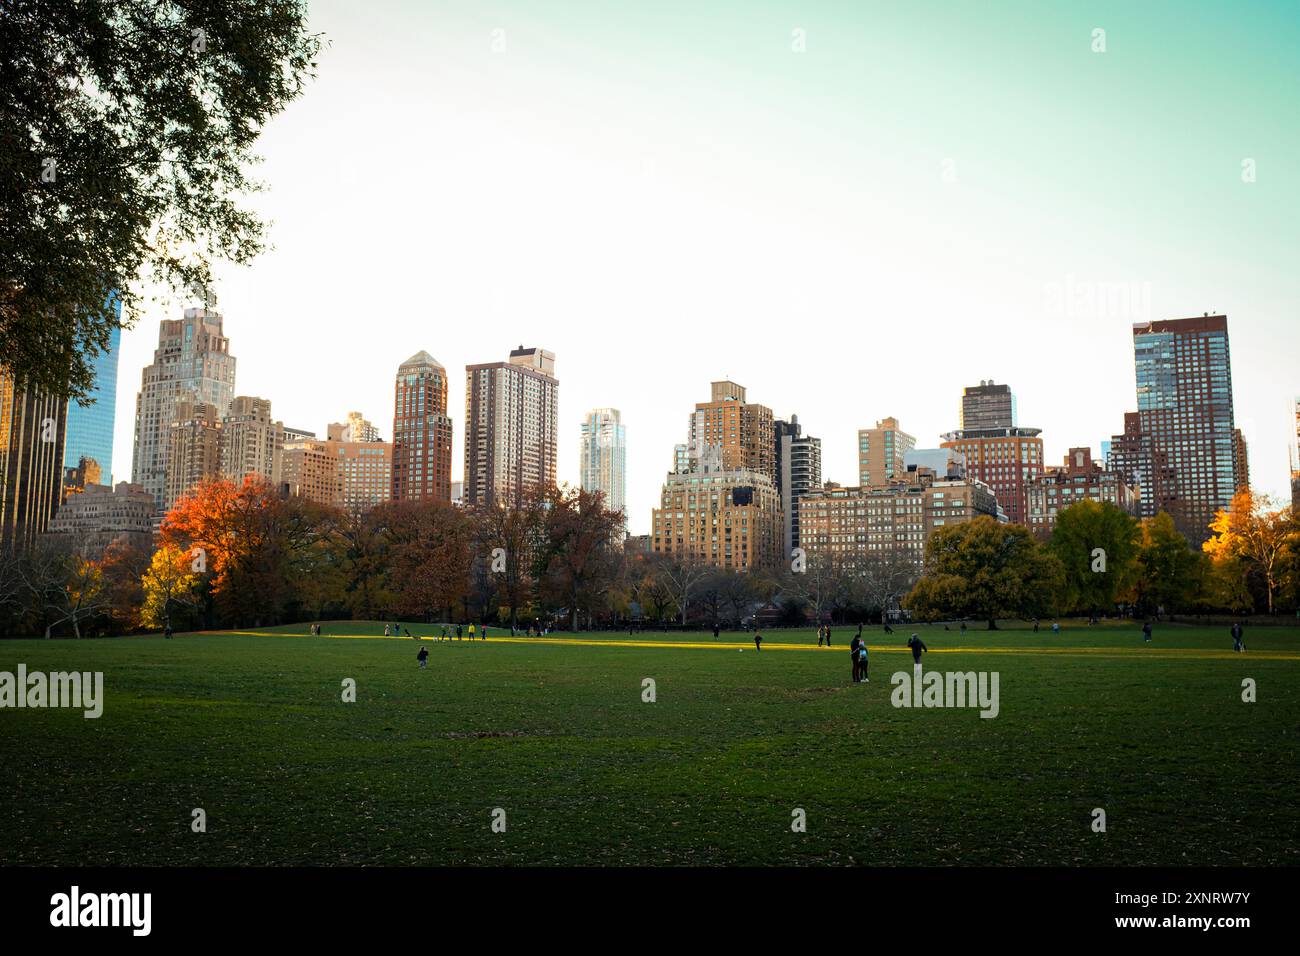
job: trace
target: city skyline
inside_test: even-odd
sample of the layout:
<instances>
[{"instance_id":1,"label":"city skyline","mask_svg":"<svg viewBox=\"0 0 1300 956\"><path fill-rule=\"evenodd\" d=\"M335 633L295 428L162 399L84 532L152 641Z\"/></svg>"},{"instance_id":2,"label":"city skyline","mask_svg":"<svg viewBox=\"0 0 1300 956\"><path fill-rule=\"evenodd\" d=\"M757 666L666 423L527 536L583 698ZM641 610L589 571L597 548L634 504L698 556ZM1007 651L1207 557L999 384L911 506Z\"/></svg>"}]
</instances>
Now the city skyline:
<instances>
[{"instance_id":1,"label":"city skyline","mask_svg":"<svg viewBox=\"0 0 1300 956\"><path fill-rule=\"evenodd\" d=\"M1274 121L1297 82L1286 68L1300 28L1275 10L1257 7L1248 32L1234 14L1210 10L1191 23L1173 7L1105 5L1026 18L1014 7L922 17L814 3L796 12L773 5L697 9L669 3L633 22L582 16L547 3L432 12L389 3L387 18L320 1L311 22L332 37L311 94L270 123L260 144L269 189L253 201L272 220L275 248L246 269L218 267L223 314L241 356L240 393L270 397L284 422L319 431L350 407L384 423L394 362L426 347L454 374L520 341L544 343L568 369L558 432L558 479L578 484L577 425L589 407L619 407L628 426L629 530L644 534L682 423L670 404L711 380L744 381L779 418L795 414L823 443L824 478L853 482L857 431L892 415L926 448L955 427L959 390L987 378L1012 385L1024 420L1043 428L1044 461L1059 461L1075 446L1101 447L1133 408L1132 323L1221 312L1232 319L1237 421L1249 445L1255 487L1286 498L1297 331L1296 130ZM123 338L119 382L133 382L160 319L178 315L176 302L147 311ZM129 460L132 388L119 384L115 459ZM462 479L464 409L453 395L453 481ZM411 156L430 157L432 175L412 178L399 168ZM628 360L659 373L647 386L628 374ZM1106 52L1092 52L1094 28L1106 28ZM805 31L804 52L792 50L793 30ZM1223 234L1250 238L1225 247Z\"/></svg>"}]
</instances>

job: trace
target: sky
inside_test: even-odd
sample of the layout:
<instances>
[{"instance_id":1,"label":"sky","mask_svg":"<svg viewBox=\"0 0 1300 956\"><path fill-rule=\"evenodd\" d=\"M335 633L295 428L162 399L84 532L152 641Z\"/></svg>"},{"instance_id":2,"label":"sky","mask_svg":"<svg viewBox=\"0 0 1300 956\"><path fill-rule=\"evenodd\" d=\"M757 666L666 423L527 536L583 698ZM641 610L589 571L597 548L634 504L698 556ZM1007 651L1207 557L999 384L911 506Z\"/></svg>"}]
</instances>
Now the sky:
<instances>
[{"instance_id":1,"label":"sky","mask_svg":"<svg viewBox=\"0 0 1300 956\"><path fill-rule=\"evenodd\" d=\"M520 344L554 351L560 383L559 480L578 483L579 424L591 407L618 407L627 428L629 531L644 534L694 403L708 400L710 381L728 378L823 442L823 479L857 483L856 431L891 415L926 448L956 426L961 389L987 379L1012 386L1022 425L1041 428L1048 463L1109 438L1136 407L1131 325L1153 318L1228 315L1236 417L1248 441L1253 485L1286 498L1300 369L1300 6L1279 2L860 2L732 0L312 1L309 21L327 40L307 92L265 127L257 175L268 187L247 202L270 222L271 250L246 267L218 264L216 290L238 367L235 393L270 398L275 418L315 432L359 409L391 440L393 379L402 360L423 348L449 369L455 481L463 470L464 366L505 359ZM121 340L114 478L129 478L135 396L162 319L180 317L184 298L145 307Z\"/></svg>"}]
</instances>

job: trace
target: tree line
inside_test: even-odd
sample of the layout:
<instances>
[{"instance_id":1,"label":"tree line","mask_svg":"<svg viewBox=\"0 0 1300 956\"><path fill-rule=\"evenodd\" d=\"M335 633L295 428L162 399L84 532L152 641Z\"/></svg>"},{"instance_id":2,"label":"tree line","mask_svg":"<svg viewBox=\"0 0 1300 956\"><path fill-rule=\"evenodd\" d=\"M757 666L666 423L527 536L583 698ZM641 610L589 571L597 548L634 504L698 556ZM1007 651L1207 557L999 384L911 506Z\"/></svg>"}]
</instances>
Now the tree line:
<instances>
[{"instance_id":1,"label":"tree line","mask_svg":"<svg viewBox=\"0 0 1300 956\"><path fill-rule=\"evenodd\" d=\"M510 507L463 508L436 501L387 502L359 516L301 498L282 498L258 478L237 483L216 479L198 486L164 517L156 547L148 553L119 540L98 555L83 553L67 535L50 536L31 553L0 555L0 622L6 635L80 636L157 630L253 627L336 619L485 623L520 628L533 624L577 630L632 626L725 628L826 623L873 623L904 610L918 620L1034 618L1073 614L1293 613L1300 604L1300 521L1292 511L1244 491L1215 519L1203 550L1194 551L1166 513L1141 522L1112 505L1085 500L1061 511L1050 539L1039 541L1024 527L984 518L936 530L927 543L922 567L890 551L844 563L816 553L783 567L740 574L687 558L625 551L622 515L607 508L600 493L567 487L539 490Z\"/></svg>"}]
</instances>

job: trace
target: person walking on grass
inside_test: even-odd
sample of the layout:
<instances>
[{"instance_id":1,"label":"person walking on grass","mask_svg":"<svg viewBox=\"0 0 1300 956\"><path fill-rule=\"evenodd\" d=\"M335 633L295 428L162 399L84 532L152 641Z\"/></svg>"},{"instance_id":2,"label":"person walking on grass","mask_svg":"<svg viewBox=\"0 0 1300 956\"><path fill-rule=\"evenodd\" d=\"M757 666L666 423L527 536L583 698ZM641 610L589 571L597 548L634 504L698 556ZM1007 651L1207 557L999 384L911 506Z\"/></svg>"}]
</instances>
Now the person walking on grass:
<instances>
[{"instance_id":1,"label":"person walking on grass","mask_svg":"<svg viewBox=\"0 0 1300 956\"><path fill-rule=\"evenodd\" d=\"M865 641L861 641L857 649L857 663L861 682L869 682L868 669L868 648Z\"/></svg>"},{"instance_id":2,"label":"person walking on grass","mask_svg":"<svg viewBox=\"0 0 1300 956\"><path fill-rule=\"evenodd\" d=\"M720 633L720 629L719 625L715 622L713 629L713 637L715 641L719 639Z\"/></svg>"},{"instance_id":3,"label":"person walking on grass","mask_svg":"<svg viewBox=\"0 0 1300 956\"><path fill-rule=\"evenodd\" d=\"M488 629L487 625L483 625L481 632L481 639L485 641L488 639Z\"/></svg>"},{"instance_id":4,"label":"person walking on grass","mask_svg":"<svg viewBox=\"0 0 1300 956\"><path fill-rule=\"evenodd\" d=\"M923 652L928 652L928 648L920 638L917 633L913 633L907 642L907 645L911 650L914 660L914 666L918 668L921 666L921 656Z\"/></svg>"},{"instance_id":5,"label":"person walking on grass","mask_svg":"<svg viewBox=\"0 0 1300 956\"><path fill-rule=\"evenodd\" d=\"M383 637L390 637L390 625L386 623L384 628Z\"/></svg>"},{"instance_id":6,"label":"person walking on grass","mask_svg":"<svg viewBox=\"0 0 1300 956\"><path fill-rule=\"evenodd\" d=\"M1142 630L1144 641L1146 644L1152 641L1152 625L1150 620L1147 620L1144 624Z\"/></svg>"},{"instance_id":7,"label":"person walking on grass","mask_svg":"<svg viewBox=\"0 0 1300 956\"><path fill-rule=\"evenodd\" d=\"M817 630L817 638L819 647L823 646L824 632L824 626L819 623Z\"/></svg>"},{"instance_id":8,"label":"person walking on grass","mask_svg":"<svg viewBox=\"0 0 1300 956\"><path fill-rule=\"evenodd\" d=\"M1242 652L1245 650L1243 641L1244 633L1241 622L1235 622L1231 628L1231 632L1234 643L1234 652Z\"/></svg>"},{"instance_id":9,"label":"person walking on grass","mask_svg":"<svg viewBox=\"0 0 1300 956\"><path fill-rule=\"evenodd\" d=\"M428 652L427 647L422 647L417 655L418 666L421 668L425 668L427 664Z\"/></svg>"},{"instance_id":10,"label":"person walking on grass","mask_svg":"<svg viewBox=\"0 0 1300 956\"><path fill-rule=\"evenodd\" d=\"M763 639L761 634L756 626L754 639L757 651L761 651L761 644Z\"/></svg>"}]
</instances>

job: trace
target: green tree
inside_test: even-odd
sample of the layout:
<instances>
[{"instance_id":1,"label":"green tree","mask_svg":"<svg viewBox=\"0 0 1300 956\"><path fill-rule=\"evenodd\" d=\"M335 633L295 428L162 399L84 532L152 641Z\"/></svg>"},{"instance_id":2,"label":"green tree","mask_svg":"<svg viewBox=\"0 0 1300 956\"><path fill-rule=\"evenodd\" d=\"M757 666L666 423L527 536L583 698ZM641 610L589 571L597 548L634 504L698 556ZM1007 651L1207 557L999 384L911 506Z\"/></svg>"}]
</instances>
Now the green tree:
<instances>
[{"instance_id":1,"label":"green tree","mask_svg":"<svg viewBox=\"0 0 1300 956\"><path fill-rule=\"evenodd\" d=\"M108 348L111 333L119 324L114 297L131 313L137 281L159 281L181 289L208 285L213 258L247 262L264 247L264 224L239 204L238 197L259 187L246 172L257 159L251 150L264 124L299 94L312 73L320 39L306 31L306 5L300 0L211 0L199 4L174 0L6 0L0 13L0 255L0 354L18 379L63 397L84 397L93 385L93 357Z\"/></svg>"},{"instance_id":2,"label":"green tree","mask_svg":"<svg viewBox=\"0 0 1300 956\"><path fill-rule=\"evenodd\" d=\"M926 543L925 572L908 596L905 606L926 620L947 617L968 617L987 621L989 630L997 629L997 618L1011 616L1044 616L1053 612L1063 584L1063 572L1059 560L1033 538L1028 529L983 516L964 523L937 529Z\"/></svg>"},{"instance_id":3,"label":"green tree","mask_svg":"<svg viewBox=\"0 0 1300 956\"><path fill-rule=\"evenodd\" d=\"M1189 605L1195 593L1199 576L1197 572L1198 556L1191 551L1188 541L1177 529L1173 518L1167 512L1162 512L1142 522L1133 585L1133 602L1141 612L1149 614L1162 608L1167 612L1172 613L1183 609Z\"/></svg>"},{"instance_id":4,"label":"green tree","mask_svg":"<svg viewBox=\"0 0 1300 956\"><path fill-rule=\"evenodd\" d=\"M1112 608L1133 578L1140 530L1137 520L1111 503L1082 500L1060 511L1048 547L1060 562L1064 572L1064 589L1061 602L1062 609L1069 611L1086 611L1094 614L1106 608Z\"/></svg>"}]
</instances>

